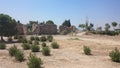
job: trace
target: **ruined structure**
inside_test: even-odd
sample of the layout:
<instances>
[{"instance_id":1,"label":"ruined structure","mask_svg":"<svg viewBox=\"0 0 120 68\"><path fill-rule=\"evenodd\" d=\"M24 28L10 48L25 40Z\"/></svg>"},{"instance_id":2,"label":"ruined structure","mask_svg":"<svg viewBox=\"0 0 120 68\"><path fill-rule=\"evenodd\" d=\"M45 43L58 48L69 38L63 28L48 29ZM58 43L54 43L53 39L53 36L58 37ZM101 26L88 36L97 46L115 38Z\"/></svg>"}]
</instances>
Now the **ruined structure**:
<instances>
[{"instance_id":1,"label":"ruined structure","mask_svg":"<svg viewBox=\"0 0 120 68\"><path fill-rule=\"evenodd\" d=\"M26 26L20 23L17 23L16 27L18 31L19 36L20 35L27 34L28 33L27 28Z\"/></svg>"},{"instance_id":2,"label":"ruined structure","mask_svg":"<svg viewBox=\"0 0 120 68\"><path fill-rule=\"evenodd\" d=\"M33 24L32 27L32 32L35 34L56 34L57 32L57 26L53 24Z\"/></svg>"}]
</instances>

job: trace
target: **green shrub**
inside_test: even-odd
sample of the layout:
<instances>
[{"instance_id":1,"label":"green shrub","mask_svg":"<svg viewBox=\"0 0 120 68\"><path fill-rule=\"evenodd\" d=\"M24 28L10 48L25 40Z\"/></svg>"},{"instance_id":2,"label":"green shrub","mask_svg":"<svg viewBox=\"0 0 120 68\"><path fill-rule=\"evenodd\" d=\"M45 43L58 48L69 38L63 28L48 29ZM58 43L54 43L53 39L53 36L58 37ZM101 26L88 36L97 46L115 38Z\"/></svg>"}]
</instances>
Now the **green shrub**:
<instances>
[{"instance_id":1,"label":"green shrub","mask_svg":"<svg viewBox=\"0 0 120 68\"><path fill-rule=\"evenodd\" d=\"M39 41L35 40L34 43L35 45L39 45Z\"/></svg>"},{"instance_id":2,"label":"green shrub","mask_svg":"<svg viewBox=\"0 0 120 68\"><path fill-rule=\"evenodd\" d=\"M45 56L49 56L50 55L50 51L49 47L43 47L42 50L42 54Z\"/></svg>"},{"instance_id":3,"label":"green shrub","mask_svg":"<svg viewBox=\"0 0 120 68\"><path fill-rule=\"evenodd\" d=\"M12 37L8 37L8 42L12 42Z\"/></svg>"},{"instance_id":4,"label":"green shrub","mask_svg":"<svg viewBox=\"0 0 120 68\"><path fill-rule=\"evenodd\" d=\"M9 51L8 49L10 56L15 56L15 54L17 51L18 50L16 46L14 45L13 47L9 48Z\"/></svg>"},{"instance_id":5,"label":"green shrub","mask_svg":"<svg viewBox=\"0 0 120 68\"><path fill-rule=\"evenodd\" d=\"M45 36L41 36L40 39L41 42L45 42L47 40Z\"/></svg>"},{"instance_id":6,"label":"green shrub","mask_svg":"<svg viewBox=\"0 0 120 68\"><path fill-rule=\"evenodd\" d=\"M37 45L32 45L31 48L32 52L39 52L40 47Z\"/></svg>"},{"instance_id":7,"label":"green shrub","mask_svg":"<svg viewBox=\"0 0 120 68\"><path fill-rule=\"evenodd\" d=\"M30 39L30 40L34 41L32 40L35 40L35 37L31 36Z\"/></svg>"},{"instance_id":8,"label":"green shrub","mask_svg":"<svg viewBox=\"0 0 120 68\"><path fill-rule=\"evenodd\" d=\"M6 49L6 44L4 43L0 43L0 49Z\"/></svg>"},{"instance_id":9,"label":"green shrub","mask_svg":"<svg viewBox=\"0 0 120 68\"><path fill-rule=\"evenodd\" d=\"M27 62L28 68L43 68L41 67L42 63L42 61L39 57L38 59L35 55L30 54L29 59L28 57L29 61L28 64Z\"/></svg>"},{"instance_id":10,"label":"green shrub","mask_svg":"<svg viewBox=\"0 0 120 68\"><path fill-rule=\"evenodd\" d=\"M23 39L24 38L21 34L20 36L19 34L18 39Z\"/></svg>"},{"instance_id":11,"label":"green shrub","mask_svg":"<svg viewBox=\"0 0 120 68\"><path fill-rule=\"evenodd\" d=\"M23 43L22 46L24 50L26 50L30 49L30 45L27 43Z\"/></svg>"},{"instance_id":12,"label":"green shrub","mask_svg":"<svg viewBox=\"0 0 120 68\"><path fill-rule=\"evenodd\" d=\"M39 36L38 38L36 35L35 40L40 41Z\"/></svg>"},{"instance_id":13,"label":"green shrub","mask_svg":"<svg viewBox=\"0 0 120 68\"><path fill-rule=\"evenodd\" d=\"M18 50L17 50L15 54L15 58L16 60L21 62L24 61L24 53L22 51Z\"/></svg>"},{"instance_id":14,"label":"green shrub","mask_svg":"<svg viewBox=\"0 0 120 68\"><path fill-rule=\"evenodd\" d=\"M120 53L118 49L116 47L114 50L109 53L109 55L112 61L116 62L120 62Z\"/></svg>"},{"instance_id":15,"label":"green shrub","mask_svg":"<svg viewBox=\"0 0 120 68\"><path fill-rule=\"evenodd\" d=\"M46 47L46 43L44 41L42 44L42 47Z\"/></svg>"},{"instance_id":16,"label":"green shrub","mask_svg":"<svg viewBox=\"0 0 120 68\"><path fill-rule=\"evenodd\" d=\"M51 45L51 47L55 49L59 48L59 44L57 42L53 42Z\"/></svg>"},{"instance_id":17,"label":"green shrub","mask_svg":"<svg viewBox=\"0 0 120 68\"><path fill-rule=\"evenodd\" d=\"M52 35L48 35L47 38L48 41L51 42L53 41L53 36Z\"/></svg>"},{"instance_id":18,"label":"green shrub","mask_svg":"<svg viewBox=\"0 0 120 68\"><path fill-rule=\"evenodd\" d=\"M84 53L87 55L91 55L91 51L89 47L85 46L84 47Z\"/></svg>"},{"instance_id":19,"label":"green shrub","mask_svg":"<svg viewBox=\"0 0 120 68\"><path fill-rule=\"evenodd\" d=\"M28 42L26 38L20 38L17 40L21 43L27 43Z\"/></svg>"},{"instance_id":20,"label":"green shrub","mask_svg":"<svg viewBox=\"0 0 120 68\"><path fill-rule=\"evenodd\" d=\"M15 34L14 39L18 39L18 35L16 35Z\"/></svg>"},{"instance_id":21,"label":"green shrub","mask_svg":"<svg viewBox=\"0 0 120 68\"><path fill-rule=\"evenodd\" d=\"M31 44L32 44L32 40L29 40L28 43Z\"/></svg>"}]
</instances>

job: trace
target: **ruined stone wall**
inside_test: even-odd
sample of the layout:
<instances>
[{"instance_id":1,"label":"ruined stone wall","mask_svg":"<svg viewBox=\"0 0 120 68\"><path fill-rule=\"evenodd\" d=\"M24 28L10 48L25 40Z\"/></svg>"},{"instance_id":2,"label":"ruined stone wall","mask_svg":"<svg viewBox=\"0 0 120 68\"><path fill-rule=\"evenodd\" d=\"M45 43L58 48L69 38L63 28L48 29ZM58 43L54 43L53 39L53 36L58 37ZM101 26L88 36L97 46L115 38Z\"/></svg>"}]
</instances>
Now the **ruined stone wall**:
<instances>
[{"instance_id":1,"label":"ruined stone wall","mask_svg":"<svg viewBox=\"0 0 120 68\"><path fill-rule=\"evenodd\" d=\"M33 28L33 33L36 34L56 34L57 32L57 26L52 24L45 24L35 25L34 23Z\"/></svg>"},{"instance_id":2,"label":"ruined stone wall","mask_svg":"<svg viewBox=\"0 0 120 68\"><path fill-rule=\"evenodd\" d=\"M24 34L23 24L19 23L17 23L16 27L18 31L18 34Z\"/></svg>"},{"instance_id":3,"label":"ruined stone wall","mask_svg":"<svg viewBox=\"0 0 120 68\"><path fill-rule=\"evenodd\" d=\"M57 26L56 25L48 24L43 24L38 26L41 28L39 28L40 30L40 34L56 34L57 32Z\"/></svg>"}]
</instances>

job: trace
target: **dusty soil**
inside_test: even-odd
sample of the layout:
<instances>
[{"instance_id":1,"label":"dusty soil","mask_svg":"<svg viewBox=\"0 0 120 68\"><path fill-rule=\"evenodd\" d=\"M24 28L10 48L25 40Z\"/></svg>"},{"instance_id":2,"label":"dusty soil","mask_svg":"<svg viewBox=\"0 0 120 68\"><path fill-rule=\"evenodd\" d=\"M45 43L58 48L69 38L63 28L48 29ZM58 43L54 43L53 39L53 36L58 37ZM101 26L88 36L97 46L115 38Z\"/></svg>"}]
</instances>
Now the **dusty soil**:
<instances>
[{"instance_id":1,"label":"dusty soil","mask_svg":"<svg viewBox=\"0 0 120 68\"><path fill-rule=\"evenodd\" d=\"M58 42L60 46L60 48L58 49L52 49L51 47L51 56L43 56L41 52L38 52L35 54L43 60L43 67L46 68L120 68L120 63L113 62L111 61L109 56L108 56L110 51L114 49L116 46L120 51L120 44L119 39L120 41L120 36L113 36L115 37L108 36L92 35L87 35L79 34L81 35L73 36L56 35L54 37L54 41ZM10 57L8 52L8 48L9 48L15 44L18 48L22 50L21 45L20 43L16 43L12 44L7 44L7 49L3 50L0 50L0 68L28 68L27 65L28 60L27 59L31 50L24 50L26 60L23 62L18 62L13 59L15 58ZM92 55L88 56L83 54L83 46L85 45L90 47L92 51ZM50 44L51 43L47 42L47 45L50 46ZM40 44L39 46L41 46Z\"/></svg>"}]
</instances>

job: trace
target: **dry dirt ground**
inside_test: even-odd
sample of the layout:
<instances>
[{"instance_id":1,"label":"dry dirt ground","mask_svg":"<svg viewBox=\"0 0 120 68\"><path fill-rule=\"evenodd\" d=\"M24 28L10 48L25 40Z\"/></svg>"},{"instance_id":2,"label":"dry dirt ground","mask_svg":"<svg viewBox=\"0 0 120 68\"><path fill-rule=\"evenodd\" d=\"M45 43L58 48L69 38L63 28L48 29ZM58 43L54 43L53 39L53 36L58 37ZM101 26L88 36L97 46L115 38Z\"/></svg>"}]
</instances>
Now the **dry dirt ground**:
<instances>
[{"instance_id":1,"label":"dry dirt ground","mask_svg":"<svg viewBox=\"0 0 120 68\"><path fill-rule=\"evenodd\" d=\"M119 39L120 41L120 36L116 36L112 37L108 36L90 35L85 35L79 34L76 36L72 36L56 35L54 36L54 40L59 43L60 47L59 49L52 49L51 47L51 56L43 56L41 52L38 52L35 54L43 60L43 67L46 68L120 68L120 63L113 62L111 61L109 56L108 56L110 51L114 49L116 46L120 51L120 44ZM31 50L28 50L24 51L25 56L26 60L23 62L18 62L13 59L15 58L10 57L8 51L8 49L15 44L19 49L22 49L20 43L15 43L13 44L7 44L7 49L5 49L7 50L0 50L0 68L28 68L27 65L28 60L27 59ZM90 56L84 55L83 50L83 46L85 45L90 47L92 51L92 55ZM47 45L50 46L50 43L47 42ZM39 46L41 46L40 44Z\"/></svg>"}]
</instances>

